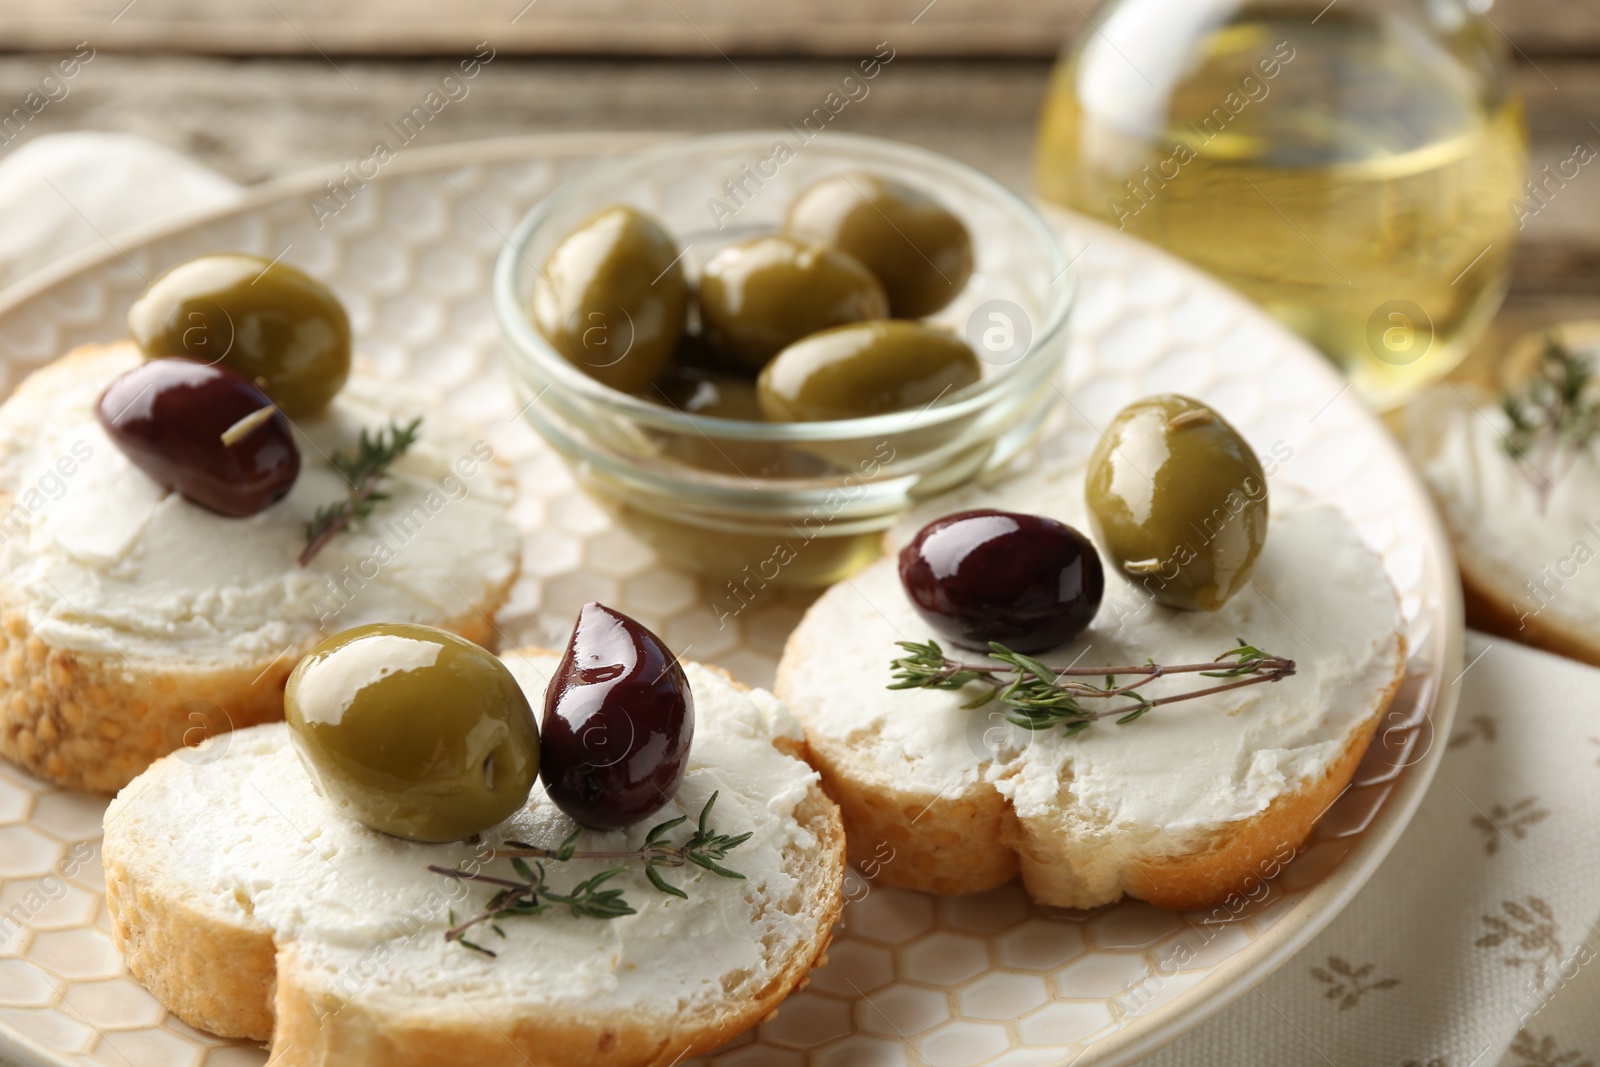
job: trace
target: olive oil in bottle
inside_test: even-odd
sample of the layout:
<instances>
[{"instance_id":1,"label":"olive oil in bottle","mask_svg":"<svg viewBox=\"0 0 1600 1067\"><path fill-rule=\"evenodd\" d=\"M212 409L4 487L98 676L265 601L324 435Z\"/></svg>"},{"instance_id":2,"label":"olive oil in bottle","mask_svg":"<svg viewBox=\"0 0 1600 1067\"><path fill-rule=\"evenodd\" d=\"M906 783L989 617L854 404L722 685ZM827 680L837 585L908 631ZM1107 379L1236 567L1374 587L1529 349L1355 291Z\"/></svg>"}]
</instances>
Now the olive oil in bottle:
<instances>
[{"instance_id":1,"label":"olive oil in bottle","mask_svg":"<svg viewBox=\"0 0 1600 1067\"><path fill-rule=\"evenodd\" d=\"M1335 359L1374 405L1392 407L1453 367L1486 326L1504 296L1527 155L1521 104L1506 91L1495 31L1459 0L1299 2L1120 0L1102 12L1055 74L1040 130L1035 180L1040 194L1175 252L1239 289Z\"/></svg>"}]
</instances>

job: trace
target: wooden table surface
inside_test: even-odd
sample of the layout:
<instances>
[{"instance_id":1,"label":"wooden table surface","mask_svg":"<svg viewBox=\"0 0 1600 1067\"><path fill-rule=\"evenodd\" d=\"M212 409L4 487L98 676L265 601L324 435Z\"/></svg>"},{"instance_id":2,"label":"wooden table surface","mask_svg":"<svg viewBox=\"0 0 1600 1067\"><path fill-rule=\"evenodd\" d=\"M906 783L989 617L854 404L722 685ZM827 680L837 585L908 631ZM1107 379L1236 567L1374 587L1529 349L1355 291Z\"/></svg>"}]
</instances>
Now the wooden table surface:
<instances>
[{"instance_id":1,"label":"wooden table surface","mask_svg":"<svg viewBox=\"0 0 1600 1067\"><path fill-rule=\"evenodd\" d=\"M408 112L483 40L495 55L462 98L428 125L419 143L432 145L512 134L592 130L710 131L786 124L803 118L878 41L889 41L896 59L831 128L883 135L937 149L1027 189L1035 124L1054 52L1096 6L1088 0L820 0L805 4L758 0L483 0L447 10L430 0L226 0L80 0L0 0L0 101L19 101L57 59L88 46L95 56L0 154L50 131L92 129L134 132L182 151L244 183L365 156L386 123ZM1491 13L1518 55L1515 77L1528 105L1533 169L1565 160L1580 141L1600 148L1600 0L1503 0ZM1519 247L1510 297L1480 351L1490 355L1522 332L1557 318L1600 317L1600 176L1588 167L1529 222Z\"/></svg>"}]
</instances>

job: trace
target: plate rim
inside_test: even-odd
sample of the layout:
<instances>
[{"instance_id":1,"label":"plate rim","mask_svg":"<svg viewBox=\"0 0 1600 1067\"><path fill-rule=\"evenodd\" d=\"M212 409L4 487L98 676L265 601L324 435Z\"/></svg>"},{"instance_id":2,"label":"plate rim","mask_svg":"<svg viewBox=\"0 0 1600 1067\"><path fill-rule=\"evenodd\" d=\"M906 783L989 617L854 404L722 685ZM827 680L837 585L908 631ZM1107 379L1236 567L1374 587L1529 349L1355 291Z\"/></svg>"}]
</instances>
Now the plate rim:
<instances>
[{"instance_id":1,"label":"plate rim","mask_svg":"<svg viewBox=\"0 0 1600 1067\"><path fill-rule=\"evenodd\" d=\"M340 177L350 160L302 170L254 184L240 186L239 195L221 202L142 223L116 233L117 243L102 233L99 244L70 253L0 290L0 316L13 312L18 306L78 274L125 257L127 253L196 227L321 191L325 182ZM390 181L401 176L495 163L551 157L565 158L609 154L691 135L683 132L610 131L528 134L430 146L399 155L367 184Z\"/></svg>"},{"instance_id":2,"label":"plate rim","mask_svg":"<svg viewBox=\"0 0 1600 1067\"><path fill-rule=\"evenodd\" d=\"M1410 824L1440 765L1459 697L1459 686L1443 681L1464 662L1464 609L1452 546L1436 508L1421 479L1380 417L1363 408L1358 417L1364 432L1402 474L1404 494L1424 521L1421 533L1430 551L1429 568L1437 571L1427 589L1434 599L1440 632L1433 642L1443 652L1433 672L1435 692L1425 718L1433 725L1430 750L1408 767L1373 823L1330 875L1307 890L1293 908L1233 957L1213 967L1197 985L1148 1015L1136 1016L1119 1029L1087 1045L1069 1063L1075 1067L1125 1067L1193 1030L1284 964L1333 922L1361 891ZM348 165L342 162L305 170L243 188L238 198L134 227L61 259L0 291L0 318L75 276L89 273L145 247L208 224L251 213L317 192ZM681 131L607 131L521 135L430 146L400 156L370 182L388 182L405 176L527 160L608 155L692 135ZM1160 263L1162 270L1197 288L1224 292L1253 324L1311 360L1323 358L1312 347L1227 284L1170 253L1079 214L1034 198L1034 202L1057 227L1119 249L1127 257ZM0 1029L0 1052L21 1067L60 1067L64 1063L8 1027Z\"/></svg>"}]
</instances>

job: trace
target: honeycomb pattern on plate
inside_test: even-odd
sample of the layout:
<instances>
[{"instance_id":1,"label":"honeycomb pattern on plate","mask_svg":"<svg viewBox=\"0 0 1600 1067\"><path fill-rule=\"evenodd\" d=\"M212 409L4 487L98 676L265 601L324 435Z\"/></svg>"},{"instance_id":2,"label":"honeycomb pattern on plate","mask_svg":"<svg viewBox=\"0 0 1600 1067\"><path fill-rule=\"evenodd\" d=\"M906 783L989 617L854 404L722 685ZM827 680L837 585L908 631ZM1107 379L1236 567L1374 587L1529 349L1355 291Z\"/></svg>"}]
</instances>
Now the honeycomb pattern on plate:
<instances>
[{"instance_id":1,"label":"honeycomb pattern on plate","mask_svg":"<svg viewBox=\"0 0 1600 1067\"><path fill-rule=\"evenodd\" d=\"M1033 906L1015 886L968 898L937 899L873 884L876 862L849 876L845 914L825 967L770 1020L696 1063L725 1067L815 1064L825 1067L1118 1064L1242 984L1242 970L1285 955L1335 913L1357 886L1350 850L1380 851L1399 832L1399 811L1422 777L1404 768L1433 757L1434 697L1449 645L1441 556L1419 493L1387 440L1317 357L1228 292L1175 263L1089 223L1062 217L1079 247L1082 284L1059 412L1029 461L1086 453L1098 424L1134 397L1160 388L1204 395L1261 446L1288 449L1279 475L1340 504L1382 553L1402 595L1414 657L1412 677L1352 787L1323 820L1313 845L1277 879L1209 914L1177 915L1134 902L1082 913ZM769 684L783 642L804 609L805 597L773 591L719 627L712 597L696 577L661 561L576 489L562 463L518 419L524 402L500 370L488 284L494 261L519 216L538 198L594 161L556 146L530 159L488 146L472 164L458 148L447 165L388 175L361 188L319 229L308 192L239 211L116 254L0 313L0 390L75 344L122 336L125 308L160 270L197 254L235 249L282 257L330 281L351 311L359 358L379 374L429 388L454 410L483 424L498 452L517 465L523 493L515 514L525 533L525 571L499 624L506 643L557 646L582 603L599 598L632 612L694 658L720 664L751 684ZM169 1016L126 973L110 941L97 848L104 801L50 788L0 764L0 1047L48 1065L139 1067L260 1067L263 1050L202 1035Z\"/></svg>"}]
</instances>

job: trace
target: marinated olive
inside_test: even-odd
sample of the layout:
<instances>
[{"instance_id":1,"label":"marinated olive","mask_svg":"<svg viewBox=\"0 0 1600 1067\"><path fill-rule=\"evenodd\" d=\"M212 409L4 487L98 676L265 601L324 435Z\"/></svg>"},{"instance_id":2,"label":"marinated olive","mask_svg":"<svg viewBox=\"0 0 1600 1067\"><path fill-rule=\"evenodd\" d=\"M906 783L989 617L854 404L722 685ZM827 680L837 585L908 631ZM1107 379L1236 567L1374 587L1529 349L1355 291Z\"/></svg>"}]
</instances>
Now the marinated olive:
<instances>
[{"instance_id":1,"label":"marinated olive","mask_svg":"<svg viewBox=\"0 0 1600 1067\"><path fill-rule=\"evenodd\" d=\"M759 237L724 248L711 257L701 272L698 295L699 317L708 338L728 364L758 373L779 350L811 333L848 323L889 317L889 301L879 280L855 258L826 245L801 243L776 235Z\"/></svg>"},{"instance_id":2,"label":"marinated olive","mask_svg":"<svg viewBox=\"0 0 1600 1067\"><path fill-rule=\"evenodd\" d=\"M176 356L204 363L227 365L253 381L291 418L312 415L324 408L344 385L350 371L351 329L344 307L327 286L292 266L241 253L206 256L180 265L161 276L129 310L128 322L132 338L149 358Z\"/></svg>"},{"instance_id":3,"label":"marinated olive","mask_svg":"<svg viewBox=\"0 0 1600 1067\"><path fill-rule=\"evenodd\" d=\"M645 398L689 414L746 421L762 421L763 417L757 399L755 382L750 379L691 366L678 366L671 369L644 394Z\"/></svg>"},{"instance_id":4,"label":"marinated olive","mask_svg":"<svg viewBox=\"0 0 1600 1067\"><path fill-rule=\"evenodd\" d=\"M411 624L374 624L347 630L320 643L292 672L285 691L285 713L298 754L325 794L359 821L376 830L414 841L438 842L462 839L496 826L525 805L539 771L540 741L532 709L516 679L497 657L465 639L436 628Z\"/></svg>"},{"instance_id":5,"label":"marinated olive","mask_svg":"<svg viewBox=\"0 0 1600 1067\"><path fill-rule=\"evenodd\" d=\"M987 651L990 642L1000 642L1021 653L1041 652L1073 640L1094 618L1104 593L1104 576L1099 556L1089 539L1069 525L1044 517L993 510L975 510L948 515L927 525L899 553L899 572L903 587L919 615L940 634L957 644Z\"/></svg>"},{"instance_id":6,"label":"marinated olive","mask_svg":"<svg viewBox=\"0 0 1600 1067\"><path fill-rule=\"evenodd\" d=\"M644 389L667 368L684 329L689 288L674 241L656 221L633 208L619 205L602 210L561 242L551 254L533 289L532 315L535 325L561 354L596 380L621 391L636 392Z\"/></svg>"},{"instance_id":7,"label":"marinated olive","mask_svg":"<svg viewBox=\"0 0 1600 1067\"><path fill-rule=\"evenodd\" d=\"M919 318L943 308L961 292L972 274L974 257L971 235L958 217L934 199L905 184L861 172L827 178L808 188L789 206L782 233L798 241L830 243L857 259L879 278L887 292L894 317Z\"/></svg>"},{"instance_id":8,"label":"marinated olive","mask_svg":"<svg viewBox=\"0 0 1600 1067\"><path fill-rule=\"evenodd\" d=\"M1243 437L1209 406L1184 396L1165 394L1146 398L1124 408L1113 420L1090 460L1085 494L1099 543L1110 560L1161 604L1188 610L1217 610L1244 585L1266 539L1268 527L1268 488L1260 461Z\"/></svg>"},{"instance_id":9,"label":"marinated olive","mask_svg":"<svg viewBox=\"0 0 1600 1067\"><path fill-rule=\"evenodd\" d=\"M758 400L769 421L825 421L920 408L975 382L981 377L979 360L964 341L950 333L914 322L884 320L841 326L812 335L783 349L765 368L758 379Z\"/></svg>"},{"instance_id":10,"label":"marinated olive","mask_svg":"<svg viewBox=\"0 0 1600 1067\"><path fill-rule=\"evenodd\" d=\"M162 359L143 363L115 379L98 399L97 417L110 438L134 465L160 484L221 515L238 518L257 514L285 496L292 488L300 469L300 457L290 423L266 395L245 377L227 367L201 364L182 359Z\"/></svg>"},{"instance_id":11,"label":"marinated olive","mask_svg":"<svg viewBox=\"0 0 1600 1067\"><path fill-rule=\"evenodd\" d=\"M580 824L597 829L619 829L650 816L670 801L682 779L694 730L694 701L684 671L658 637L630 617L594 602L583 607L573 634L546 693L542 729L544 741L541 772L549 799Z\"/></svg>"}]
</instances>

